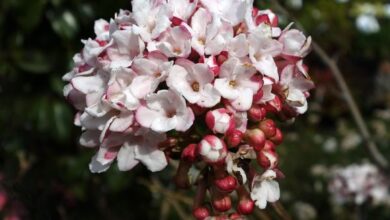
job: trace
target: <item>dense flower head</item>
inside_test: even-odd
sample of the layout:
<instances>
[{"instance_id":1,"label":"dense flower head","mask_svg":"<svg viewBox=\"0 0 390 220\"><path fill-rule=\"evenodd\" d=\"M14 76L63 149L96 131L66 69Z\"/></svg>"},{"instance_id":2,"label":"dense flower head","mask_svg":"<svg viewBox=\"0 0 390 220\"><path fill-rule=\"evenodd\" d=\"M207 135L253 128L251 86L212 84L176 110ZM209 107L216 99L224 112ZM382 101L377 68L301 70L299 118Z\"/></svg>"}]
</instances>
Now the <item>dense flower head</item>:
<instances>
[{"instance_id":1,"label":"dense flower head","mask_svg":"<svg viewBox=\"0 0 390 220\"><path fill-rule=\"evenodd\" d=\"M361 164L354 164L341 168L334 168L332 171L328 189L332 195L335 202L339 204L352 203L359 205L371 201L375 204L388 204L390 201L389 186L389 182L376 166L368 163Z\"/></svg>"},{"instance_id":2,"label":"dense flower head","mask_svg":"<svg viewBox=\"0 0 390 220\"><path fill-rule=\"evenodd\" d=\"M69 83L64 87L64 95L78 111L75 118L75 124L81 127L83 132L80 138L80 145L98 149L89 166L91 171L98 173L106 171L116 159L119 170L126 171L141 163L153 172L162 170L167 166L170 158L177 159L177 151L182 152L177 181L182 186L187 186L189 182L185 179L192 164L204 161L207 165L200 180L209 183L200 193L209 191L214 209L228 211L231 207L230 191L239 190L243 196L237 212L241 214L251 214L254 204L264 209L267 202L274 202L279 199L279 186L275 180L283 175L279 169L276 148L282 141L282 132L271 119L271 115L286 120L304 113L307 109L307 98L314 85L303 62L310 49L311 39L289 25L283 30L279 28L277 15L268 9L259 10L253 7L253 0L132 0L132 11L120 10L110 21L96 20L94 29L96 36L83 41L84 47L74 58L74 68L62 78ZM198 218L208 217L214 213L198 201L194 207L194 215ZM249 158L255 160L264 170L264 174L258 174L249 162Z\"/></svg>"}]
</instances>

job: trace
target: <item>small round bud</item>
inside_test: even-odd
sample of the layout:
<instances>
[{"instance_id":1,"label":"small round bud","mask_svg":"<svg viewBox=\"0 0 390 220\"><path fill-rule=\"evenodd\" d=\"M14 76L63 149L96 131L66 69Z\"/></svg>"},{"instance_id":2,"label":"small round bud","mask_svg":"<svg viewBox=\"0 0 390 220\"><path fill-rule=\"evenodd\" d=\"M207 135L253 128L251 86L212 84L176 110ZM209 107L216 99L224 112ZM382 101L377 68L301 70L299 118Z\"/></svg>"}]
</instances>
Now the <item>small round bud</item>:
<instances>
[{"instance_id":1,"label":"small round bud","mask_svg":"<svg viewBox=\"0 0 390 220\"><path fill-rule=\"evenodd\" d=\"M203 160L209 163L216 163L223 162L227 155L227 148L225 144L222 140L217 137L213 135L208 135L203 138L203 139L198 145L198 151L201 156Z\"/></svg>"},{"instance_id":2,"label":"small round bud","mask_svg":"<svg viewBox=\"0 0 390 220\"><path fill-rule=\"evenodd\" d=\"M273 137L276 133L276 126L274 121L270 119L267 119L260 122L259 127L264 133L267 138Z\"/></svg>"},{"instance_id":3,"label":"small round bud","mask_svg":"<svg viewBox=\"0 0 390 220\"><path fill-rule=\"evenodd\" d=\"M278 156L275 151L270 151L262 150L264 151L260 151L257 155L257 160L258 164L264 168L265 169L271 169L275 168L278 164Z\"/></svg>"},{"instance_id":4,"label":"small round bud","mask_svg":"<svg viewBox=\"0 0 390 220\"><path fill-rule=\"evenodd\" d=\"M230 175L226 176L226 177L214 180L214 183L215 185L220 191L225 192L230 192L234 191L237 187L237 179Z\"/></svg>"},{"instance_id":5,"label":"small round bud","mask_svg":"<svg viewBox=\"0 0 390 220\"><path fill-rule=\"evenodd\" d=\"M275 135L270 138L271 141L276 145L280 145L283 141L283 135L280 129L277 128L276 131Z\"/></svg>"},{"instance_id":6,"label":"small round bud","mask_svg":"<svg viewBox=\"0 0 390 220\"><path fill-rule=\"evenodd\" d=\"M244 134L240 131L239 130L235 130L231 132L225 137L226 142L228 146L229 147L233 148L238 146L241 142Z\"/></svg>"},{"instance_id":7,"label":"small round bud","mask_svg":"<svg viewBox=\"0 0 390 220\"><path fill-rule=\"evenodd\" d=\"M227 195L218 195L213 197L213 199L212 204L214 209L219 212L225 212L231 209L232 205L230 196L228 195L230 194L225 194Z\"/></svg>"},{"instance_id":8,"label":"small round bud","mask_svg":"<svg viewBox=\"0 0 390 220\"><path fill-rule=\"evenodd\" d=\"M192 213L194 217L198 220L203 220L210 216L210 214L209 210L205 207L197 207L199 208L195 208Z\"/></svg>"},{"instance_id":9,"label":"small round bud","mask_svg":"<svg viewBox=\"0 0 390 220\"><path fill-rule=\"evenodd\" d=\"M235 126L235 122L234 118L230 115L226 109L222 108L221 108L219 109L218 109L207 112L205 120L206 120L206 123L210 130L211 130L215 133L219 133L223 134L231 132L234 128Z\"/></svg>"},{"instance_id":10,"label":"small round bud","mask_svg":"<svg viewBox=\"0 0 390 220\"><path fill-rule=\"evenodd\" d=\"M256 151L260 151L264 146L266 140L264 132L261 130L256 128L254 129L247 130L247 131L245 134L245 139L249 145L253 147Z\"/></svg>"},{"instance_id":11,"label":"small round bud","mask_svg":"<svg viewBox=\"0 0 390 220\"><path fill-rule=\"evenodd\" d=\"M244 199L239 201L239 203L237 207L237 211L242 214L244 215L248 215L252 213L254 209L254 201L252 199L248 198L249 199Z\"/></svg>"},{"instance_id":12,"label":"small round bud","mask_svg":"<svg viewBox=\"0 0 390 220\"><path fill-rule=\"evenodd\" d=\"M264 119L266 115L266 110L265 108L258 105L254 105L256 106L251 106L253 107L249 109L248 114L250 120L256 122L260 121Z\"/></svg>"},{"instance_id":13,"label":"small round bud","mask_svg":"<svg viewBox=\"0 0 390 220\"><path fill-rule=\"evenodd\" d=\"M190 144L182 151L181 158L182 160L187 161L191 163L195 162L197 158L198 154L197 153L197 144Z\"/></svg>"}]
</instances>

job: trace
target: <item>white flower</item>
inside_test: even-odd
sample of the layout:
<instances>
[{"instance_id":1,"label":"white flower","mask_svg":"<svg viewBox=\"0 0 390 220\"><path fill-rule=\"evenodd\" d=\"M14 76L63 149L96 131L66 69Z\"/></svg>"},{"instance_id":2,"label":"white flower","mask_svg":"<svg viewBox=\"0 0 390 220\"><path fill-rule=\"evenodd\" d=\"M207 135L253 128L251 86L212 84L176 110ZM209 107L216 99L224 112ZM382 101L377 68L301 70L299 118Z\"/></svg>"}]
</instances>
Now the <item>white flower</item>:
<instances>
[{"instance_id":1,"label":"white flower","mask_svg":"<svg viewBox=\"0 0 390 220\"><path fill-rule=\"evenodd\" d=\"M194 116L192 110L188 107L186 105L184 98L175 92L168 90L159 90L156 94L152 94L146 97L146 104L139 107L136 113L136 121L144 127L149 128L157 132L166 132L170 130L174 129L178 131L185 131L190 128L194 120Z\"/></svg>"},{"instance_id":2,"label":"white flower","mask_svg":"<svg viewBox=\"0 0 390 220\"><path fill-rule=\"evenodd\" d=\"M281 42L283 46L283 50L282 52L283 56L287 59L296 60L298 60L307 55L310 51L310 49L312 40L311 36L307 37L300 31L295 29L288 30L288 27L286 31L285 29L278 40L279 40L280 44Z\"/></svg>"},{"instance_id":3,"label":"white flower","mask_svg":"<svg viewBox=\"0 0 390 220\"><path fill-rule=\"evenodd\" d=\"M191 34L187 28L188 27L180 26L176 26L172 28L170 28L165 32L163 34L161 38L156 44L156 48L166 55L168 57L180 57L184 58L188 57L191 51Z\"/></svg>"},{"instance_id":4,"label":"white flower","mask_svg":"<svg viewBox=\"0 0 390 220\"><path fill-rule=\"evenodd\" d=\"M135 59L133 62L132 69L135 71L136 75L133 80L131 84L130 89L134 96L140 99L145 98L148 94L152 93L157 89L158 85L166 79L170 70L172 66L172 62L168 61L168 58L164 55L158 52L150 52L147 57Z\"/></svg>"},{"instance_id":5,"label":"white flower","mask_svg":"<svg viewBox=\"0 0 390 220\"><path fill-rule=\"evenodd\" d=\"M165 31L166 31L171 24L169 17L169 8L163 3L166 1L156 0L133 0L132 3L133 17L136 22L138 27L140 27L140 33L142 37L145 42L149 42L154 39L158 37Z\"/></svg>"},{"instance_id":6,"label":"white flower","mask_svg":"<svg viewBox=\"0 0 390 220\"><path fill-rule=\"evenodd\" d=\"M237 25L238 24L243 21L247 12L248 11L252 11L253 0L200 0L200 1L205 8L206 8L212 13L218 14L220 16L226 21L227 21L233 26Z\"/></svg>"},{"instance_id":7,"label":"white flower","mask_svg":"<svg viewBox=\"0 0 390 220\"><path fill-rule=\"evenodd\" d=\"M128 139L121 148L117 156L119 170L124 171L129 171L140 162L146 166L150 171L155 172L160 171L166 167L168 163L164 152L158 149L158 144L166 139L165 134L159 134L154 132L150 132L146 134L141 136L133 136Z\"/></svg>"},{"instance_id":8,"label":"white flower","mask_svg":"<svg viewBox=\"0 0 390 220\"><path fill-rule=\"evenodd\" d=\"M239 111L244 111L249 110L252 104L253 99L253 95L260 89L262 85L262 81L254 77L256 69L252 67L249 61L244 63L238 59L233 57L222 64L221 68L220 75L215 81L215 87L223 97L229 100L234 108Z\"/></svg>"},{"instance_id":9,"label":"white flower","mask_svg":"<svg viewBox=\"0 0 390 220\"><path fill-rule=\"evenodd\" d=\"M214 79L214 74L211 72L206 64L195 64L189 60L183 59L178 59L175 64L171 70L167 79L167 85L172 89L183 95L190 103L195 103L203 107L211 107L215 105L220 102L220 95L213 86L212 83Z\"/></svg>"},{"instance_id":10,"label":"white flower","mask_svg":"<svg viewBox=\"0 0 390 220\"><path fill-rule=\"evenodd\" d=\"M379 23L377 19L374 15L370 14L361 14L363 15L359 15L356 20L356 25L359 30L364 33L370 34L379 32L380 31L380 27Z\"/></svg>"},{"instance_id":11,"label":"white flower","mask_svg":"<svg viewBox=\"0 0 390 220\"><path fill-rule=\"evenodd\" d=\"M307 105L306 92L314 87L314 85L312 81L305 78L300 74L294 73L295 69L294 65L288 65L282 70L280 84L285 95L287 103L296 110L297 113L301 114L305 113L307 109Z\"/></svg>"},{"instance_id":12,"label":"white flower","mask_svg":"<svg viewBox=\"0 0 390 220\"><path fill-rule=\"evenodd\" d=\"M230 24L225 21L221 20L221 18L215 14L213 14L203 8L199 8L193 16L191 20L192 47L202 56L205 54L212 55L216 55L220 53L224 48L229 41L233 36L233 28Z\"/></svg>"},{"instance_id":13,"label":"white flower","mask_svg":"<svg viewBox=\"0 0 390 220\"><path fill-rule=\"evenodd\" d=\"M264 37L258 33L254 33L249 35L249 52L250 58L253 64L259 72L260 72L264 75L274 79L275 81L279 80L278 70L273 57L277 56L281 53L283 45L278 41L268 37Z\"/></svg>"},{"instance_id":14,"label":"white flower","mask_svg":"<svg viewBox=\"0 0 390 220\"><path fill-rule=\"evenodd\" d=\"M280 197L280 191L278 182L275 181L276 175L275 171L271 170L266 170L261 176L257 175L253 180L252 184L251 197L255 202L256 206L260 208L260 209L264 209L266 206L268 201L272 203L277 201Z\"/></svg>"}]
</instances>

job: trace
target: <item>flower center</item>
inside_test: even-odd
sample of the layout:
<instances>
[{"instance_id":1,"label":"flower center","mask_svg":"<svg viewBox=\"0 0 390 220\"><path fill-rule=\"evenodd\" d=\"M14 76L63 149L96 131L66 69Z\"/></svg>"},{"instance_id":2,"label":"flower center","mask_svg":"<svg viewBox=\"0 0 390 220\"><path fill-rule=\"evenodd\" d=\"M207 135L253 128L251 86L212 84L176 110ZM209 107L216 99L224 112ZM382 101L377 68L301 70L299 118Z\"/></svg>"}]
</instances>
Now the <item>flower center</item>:
<instances>
[{"instance_id":1,"label":"flower center","mask_svg":"<svg viewBox=\"0 0 390 220\"><path fill-rule=\"evenodd\" d=\"M235 80L231 80L229 83L230 86L234 88L235 87L237 86L237 82Z\"/></svg>"},{"instance_id":2,"label":"flower center","mask_svg":"<svg viewBox=\"0 0 390 220\"><path fill-rule=\"evenodd\" d=\"M204 37L200 37L199 39L198 37L198 41L201 45L205 45L205 38Z\"/></svg>"},{"instance_id":3,"label":"flower center","mask_svg":"<svg viewBox=\"0 0 390 220\"><path fill-rule=\"evenodd\" d=\"M198 92L199 92L200 88L200 86L198 82L194 82L194 84L193 82L191 86L193 91Z\"/></svg>"},{"instance_id":4,"label":"flower center","mask_svg":"<svg viewBox=\"0 0 390 220\"><path fill-rule=\"evenodd\" d=\"M167 113L166 111L166 116L169 118L173 118L176 114L176 112L174 111L168 111Z\"/></svg>"},{"instance_id":5,"label":"flower center","mask_svg":"<svg viewBox=\"0 0 390 220\"><path fill-rule=\"evenodd\" d=\"M154 75L155 78L157 78L161 77L162 73L161 75L161 72L155 72Z\"/></svg>"},{"instance_id":6,"label":"flower center","mask_svg":"<svg viewBox=\"0 0 390 220\"><path fill-rule=\"evenodd\" d=\"M183 53L181 52L183 51L179 48L174 48L173 52L178 55L179 54Z\"/></svg>"}]
</instances>

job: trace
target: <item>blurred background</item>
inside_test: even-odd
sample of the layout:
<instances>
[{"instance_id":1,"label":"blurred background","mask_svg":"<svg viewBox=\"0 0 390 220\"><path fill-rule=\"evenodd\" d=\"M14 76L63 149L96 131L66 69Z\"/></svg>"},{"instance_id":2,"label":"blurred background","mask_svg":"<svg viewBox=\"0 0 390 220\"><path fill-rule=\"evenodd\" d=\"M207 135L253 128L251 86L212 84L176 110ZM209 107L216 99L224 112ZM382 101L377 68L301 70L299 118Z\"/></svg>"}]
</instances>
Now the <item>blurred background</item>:
<instances>
[{"instance_id":1,"label":"blurred background","mask_svg":"<svg viewBox=\"0 0 390 220\"><path fill-rule=\"evenodd\" d=\"M93 21L99 18L109 19L121 8L130 8L130 0L0 0L0 218L13 219L190 219L191 192L177 191L171 180L173 168L151 175L143 166L137 166L132 172L122 173L114 166L104 174L91 174L87 167L94 150L79 147L78 140L81 131L73 125L74 111L62 96L63 83L61 77L72 67L72 56L82 48L80 40L93 36ZM278 149L281 160L281 168L287 177L281 181L282 203L294 219L355 219L356 207L350 204L338 205L333 202L328 191L328 175L331 168L369 160L363 141L342 94L330 71L321 58L313 52L306 59L311 75L317 86L310 99L309 111L293 124L283 125L286 136L285 141ZM280 2L292 17L280 14L280 24L285 27L291 20L300 23L319 45L338 63L378 147L384 156L390 159L390 60L390 2L383 0L288 0ZM368 203L361 207L361 219L390 219L390 205L372 205ZM272 209L256 213L254 219L268 219L276 216ZM275 6L271 0L256 0L256 5L262 9Z\"/></svg>"}]
</instances>

